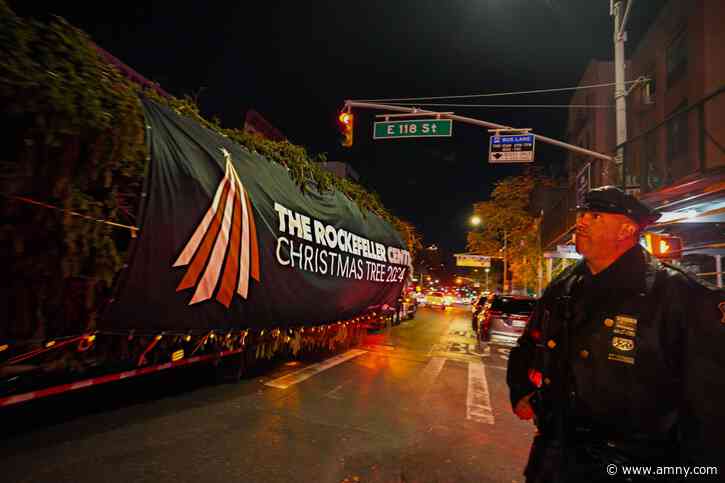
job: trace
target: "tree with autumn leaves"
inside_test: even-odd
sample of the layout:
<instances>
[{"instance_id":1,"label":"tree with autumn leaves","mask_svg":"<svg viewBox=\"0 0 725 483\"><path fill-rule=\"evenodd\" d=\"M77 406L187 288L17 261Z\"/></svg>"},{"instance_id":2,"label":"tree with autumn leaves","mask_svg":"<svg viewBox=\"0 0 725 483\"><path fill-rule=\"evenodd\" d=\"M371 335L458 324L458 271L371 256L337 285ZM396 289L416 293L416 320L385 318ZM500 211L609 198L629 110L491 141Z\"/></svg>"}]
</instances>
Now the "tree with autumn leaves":
<instances>
[{"instance_id":1,"label":"tree with autumn leaves","mask_svg":"<svg viewBox=\"0 0 725 483\"><path fill-rule=\"evenodd\" d=\"M539 239L539 225L541 217L531 209L531 197L535 187L555 186L555 182L535 169L528 169L523 175L508 177L497 182L489 200L474 203L473 212L481 221L477 228L467 232L467 248L469 252L482 255L498 257L503 256L504 238L505 236L508 268L512 275L511 289L522 289L532 293L536 291L540 264L542 254Z\"/></svg>"}]
</instances>

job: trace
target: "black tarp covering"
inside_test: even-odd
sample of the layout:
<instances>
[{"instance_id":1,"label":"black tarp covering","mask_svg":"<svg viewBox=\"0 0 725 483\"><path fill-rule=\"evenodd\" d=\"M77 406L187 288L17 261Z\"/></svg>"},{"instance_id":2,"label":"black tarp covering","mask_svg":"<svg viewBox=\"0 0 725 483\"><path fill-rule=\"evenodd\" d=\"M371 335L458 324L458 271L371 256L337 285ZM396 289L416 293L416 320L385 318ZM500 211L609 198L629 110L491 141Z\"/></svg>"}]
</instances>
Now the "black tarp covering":
<instances>
[{"instance_id":1,"label":"black tarp covering","mask_svg":"<svg viewBox=\"0 0 725 483\"><path fill-rule=\"evenodd\" d=\"M151 158L146 203L139 237L119 284L117 296L99 323L99 329L171 330L281 327L297 325L315 325L349 318L366 311L370 307L394 303L400 292L410 259L399 233L388 223L368 212L364 216L358 207L339 191L320 193L313 189L303 193L289 175L287 169L160 105L144 100Z\"/></svg>"}]
</instances>

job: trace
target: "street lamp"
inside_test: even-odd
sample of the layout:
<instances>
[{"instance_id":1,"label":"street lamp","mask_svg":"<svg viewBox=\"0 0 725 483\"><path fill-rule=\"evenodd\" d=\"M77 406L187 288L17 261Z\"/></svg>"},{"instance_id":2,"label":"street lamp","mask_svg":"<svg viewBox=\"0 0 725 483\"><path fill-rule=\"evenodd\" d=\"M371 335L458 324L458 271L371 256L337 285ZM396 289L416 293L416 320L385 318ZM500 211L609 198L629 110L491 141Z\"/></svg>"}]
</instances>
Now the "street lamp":
<instances>
[{"instance_id":1,"label":"street lamp","mask_svg":"<svg viewBox=\"0 0 725 483\"><path fill-rule=\"evenodd\" d=\"M487 292L490 291L489 288L489 274L490 268L485 268L485 272L486 290Z\"/></svg>"},{"instance_id":2,"label":"street lamp","mask_svg":"<svg viewBox=\"0 0 725 483\"><path fill-rule=\"evenodd\" d=\"M504 227L503 231L504 239L503 249L502 247L503 255L503 285L502 290L504 293L506 292L507 282L508 263L507 258L507 242L508 234L506 229ZM482 222L481 218L477 215L473 215L469 221L471 225L476 227L479 226ZM488 269L487 272L488 275Z\"/></svg>"}]
</instances>

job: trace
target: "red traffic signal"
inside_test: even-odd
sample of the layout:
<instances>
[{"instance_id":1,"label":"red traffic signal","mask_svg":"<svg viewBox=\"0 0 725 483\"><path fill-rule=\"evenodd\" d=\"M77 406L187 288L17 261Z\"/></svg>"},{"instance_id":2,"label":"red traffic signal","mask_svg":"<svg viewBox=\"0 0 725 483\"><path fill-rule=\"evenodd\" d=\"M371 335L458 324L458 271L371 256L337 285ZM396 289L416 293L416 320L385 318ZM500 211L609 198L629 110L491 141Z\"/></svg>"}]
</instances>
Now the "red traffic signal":
<instances>
[{"instance_id":1,"label":"red traffic signal","mask_svg":"<svg viewBox=\"0 0 725 483\"><path fill-rule=\"evenodd\" d=\"M671 260L680 259L682 256L683 245L681 237L671 235L650 233L649 232L644 234L644 243L646 250L659 259Z\"/></svg>"},{"instance_id":2,"label":"red traffic signal","mask_svg":"<svg viewBox=\"0 0 725 483\"><path fill-rule=\"evenodd\" d=\"M340 112L338 119L342 136L342 146L347 147L352 147L353 141L354 115L350 112Z\"/></svg>"}]
</instances>

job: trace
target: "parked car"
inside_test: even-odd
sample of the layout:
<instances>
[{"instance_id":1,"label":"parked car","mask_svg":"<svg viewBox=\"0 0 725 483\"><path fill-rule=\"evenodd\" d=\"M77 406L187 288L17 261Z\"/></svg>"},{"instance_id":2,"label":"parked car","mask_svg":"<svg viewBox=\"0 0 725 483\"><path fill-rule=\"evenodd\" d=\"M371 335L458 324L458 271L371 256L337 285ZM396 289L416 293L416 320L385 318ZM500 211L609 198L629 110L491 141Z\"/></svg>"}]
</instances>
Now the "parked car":
<instances>
[{"instance_id":1,"label":"parked car","mask_svg":"<svg viewBox=\"0 0 725 483\"><path fill-rule=\"evenodd\" d=\"M533 297L510 295L492 294L477 317L477 332L479 341L488 341L492 340L507 344L514 344L524 330L534 309L537 299Z\"/></svg>"},{"instance_id":2,"label":"parked car","mask_svg":"<svg viewBox=\"0 0 725 483\"><path fill-rule=\"evenodd\" d=\"M465 293L461 295L461 303L465 305L468 305L474 303L477 297L476 298L473 294L467 293Z\"/></svg>"},{"instance_id":3,"label":"parked car","mask_svg":"<svg viewBox=\"0 0 725 483\"><path fill-rule=\"evenodd\" d=\"M475 297L473 302L471 306L472 318L472 328L474 332L478 332L478 316L483 309L487 301L491 294L487 291L486 291Z\"/></svg>"},{"instance_id":4,"label":"parked car","mask_svg":"<svg viewBox=\"0 0 725 483\"><path fill-rule=\"evenodd\" d=\"M441 292L438 291L429 293L426 297L426 305L430 307L436 307L445 309L447 307L451 305L451 301L450 297Z\"/></svg>"}]
</instances>

